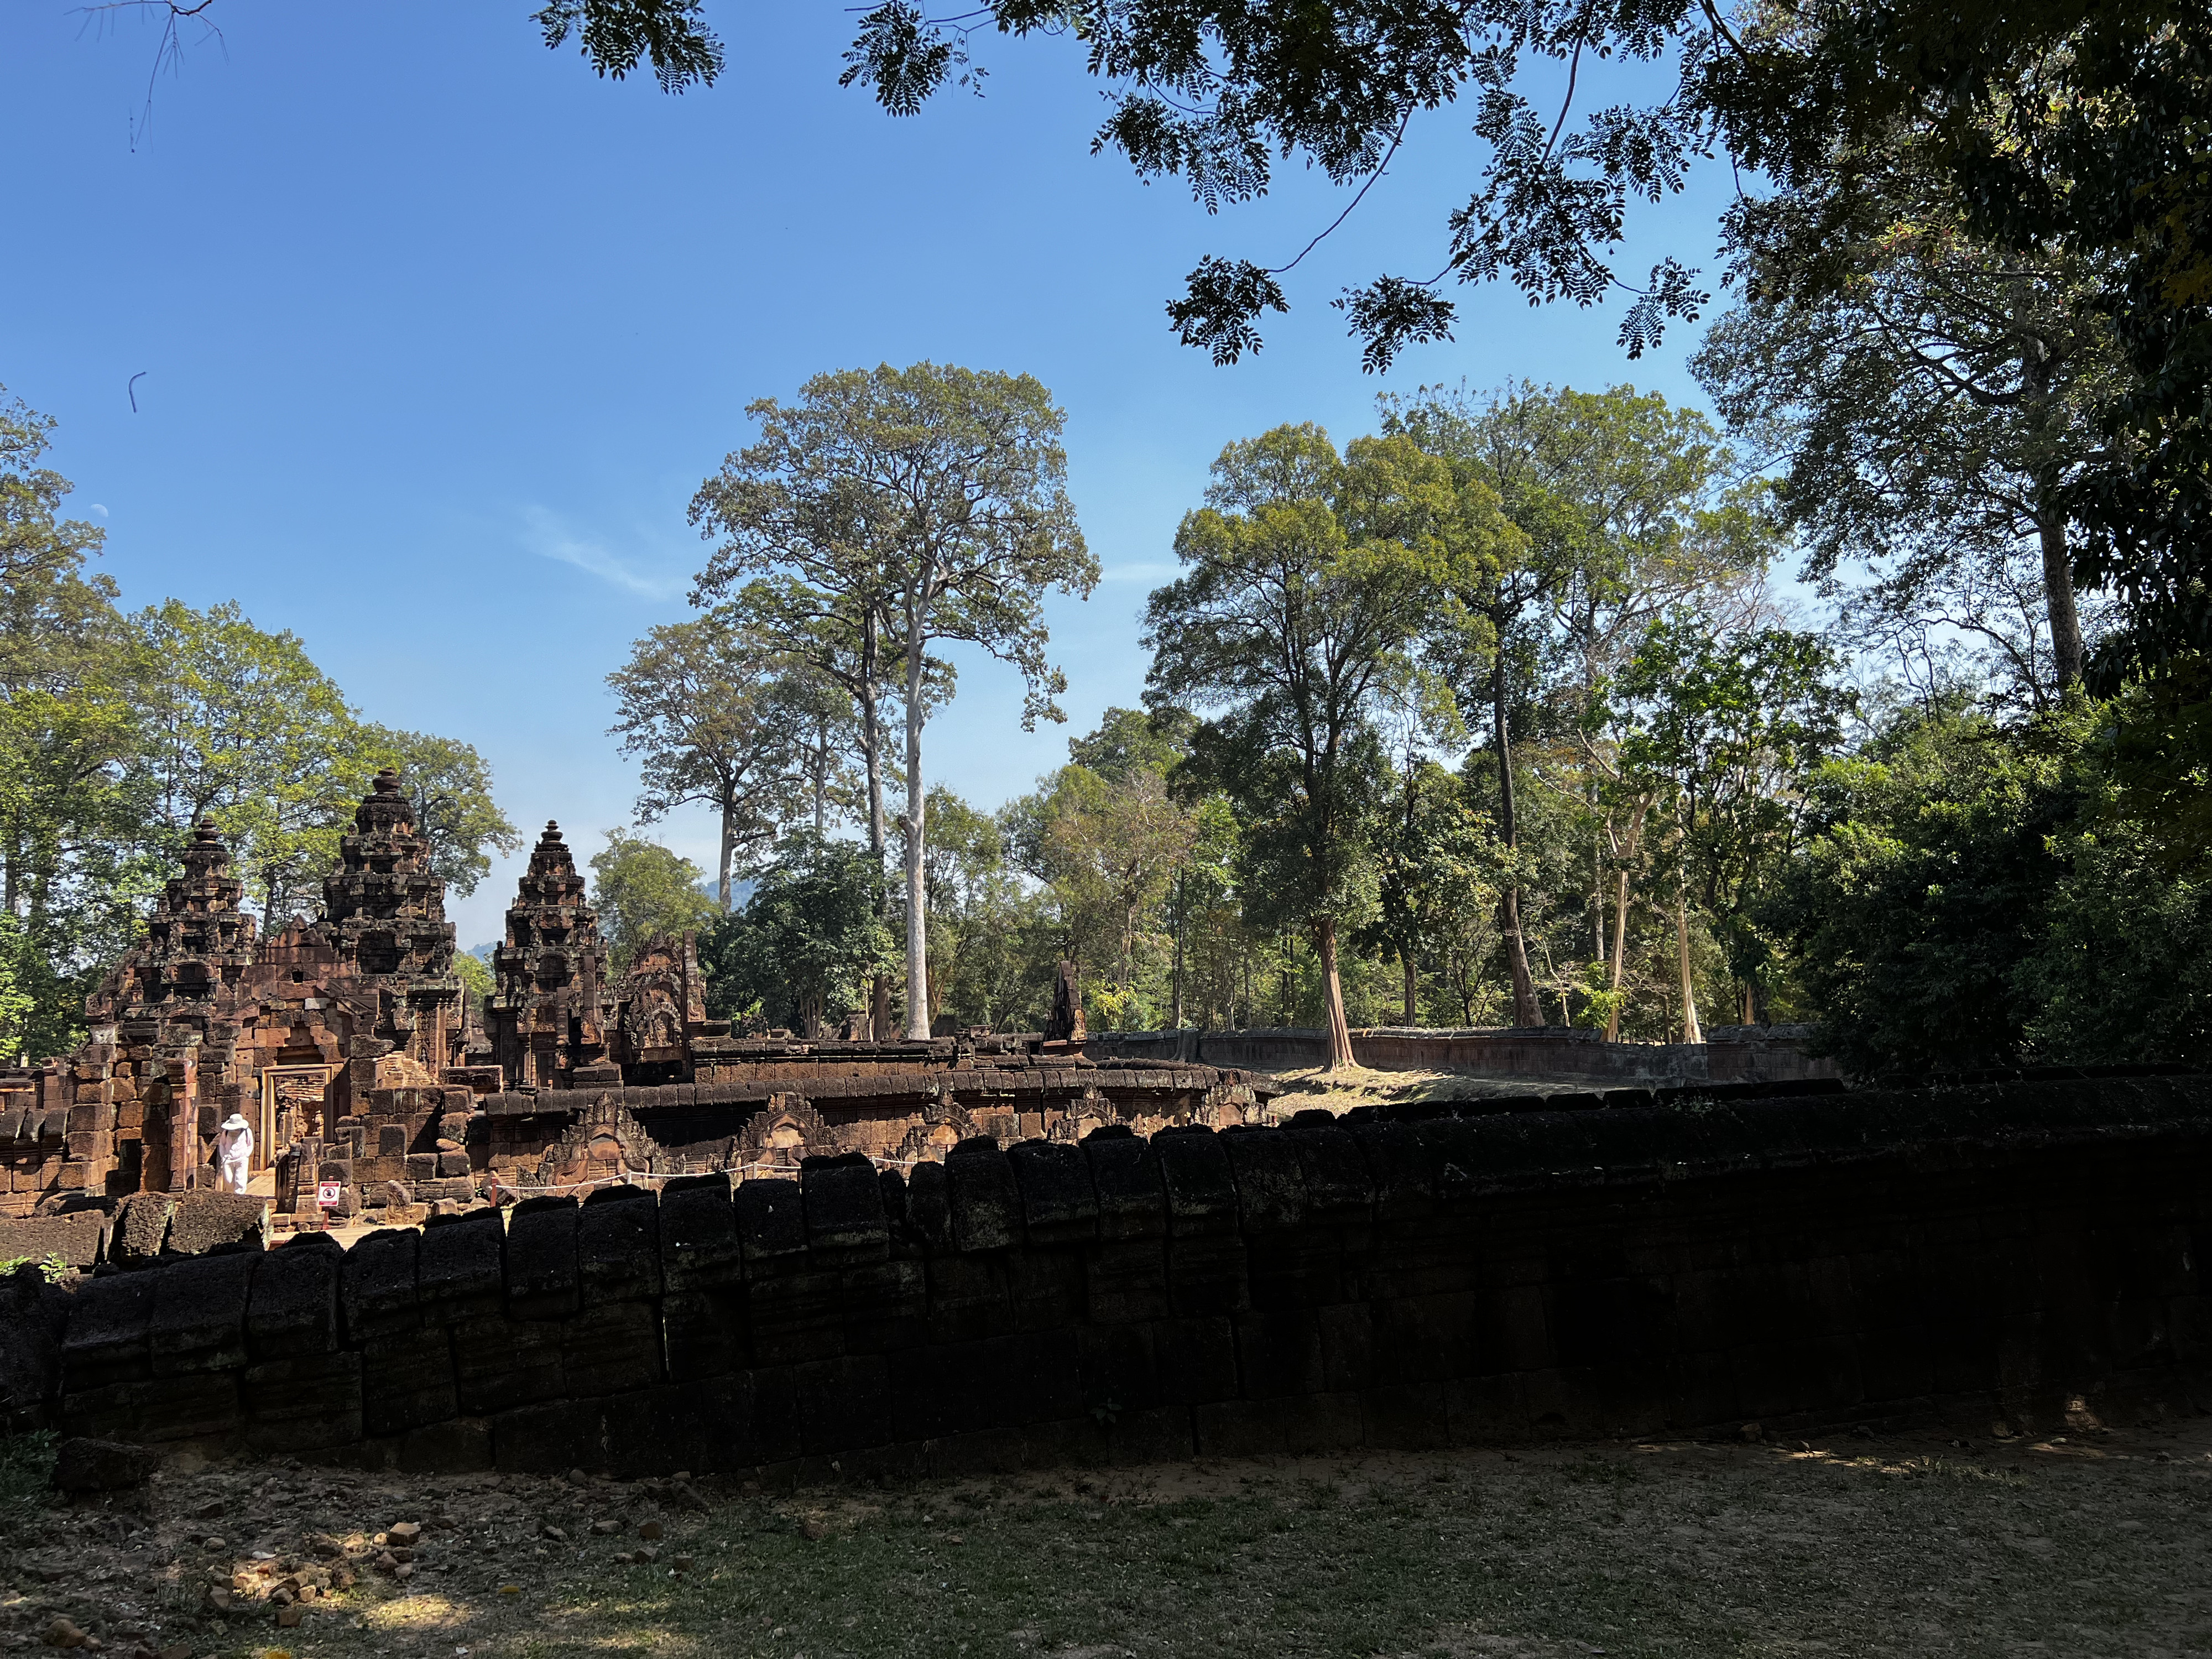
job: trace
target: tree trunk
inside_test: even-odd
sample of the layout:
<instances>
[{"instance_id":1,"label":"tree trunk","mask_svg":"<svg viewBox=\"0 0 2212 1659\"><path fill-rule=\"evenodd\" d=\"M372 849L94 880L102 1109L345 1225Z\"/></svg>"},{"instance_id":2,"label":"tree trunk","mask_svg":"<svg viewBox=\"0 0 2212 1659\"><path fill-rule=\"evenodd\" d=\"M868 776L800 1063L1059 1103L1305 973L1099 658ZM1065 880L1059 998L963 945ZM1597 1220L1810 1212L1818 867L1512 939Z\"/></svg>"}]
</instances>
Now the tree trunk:
<instances>
[{"instance_id":1,"label":"tree trunk","mask_svg":"<svg viewBox=\"0 0 2212 1659\"><path fill-rule=\"evenodd\" d=\"M721 804L718 866L718 894L721 909L726 915L732 908L732 869L735 836L735 804L731 797L726 794Z\"/></svg>"},{"instance_id":2,"label":"tree trunk","mask_svg":"<svg viewBox=\"0 0 2212 1659\"><path fill-rule=\"evenodd\" d=\"M869 845L877 874L876 909L879 920L888 915L888 889L884 870L886 836L881 764L882 737L878 691L881 667L877 617L872 605L865 607L862 627L861 693L864 757L868 801ZM889 975L879 971L872 976L868 1036L873 1041L887 1040L890 1029Z\"/></svg>"},{"instance_id":3,"label":"tree trunk","mask_svg":"<svg viewBox=\"0 0 2212 1659\"><path fill-rule=\"evenodd\" d=\"M1403 1024L1410 1029L1418 1024L1418 973L1413 957L1410 951L1401 950L1401 956L1403 980Z\"/></svg>"},{"instance_id":4,"label":"tree trunk","mask_svg":"<svg viewBox=\"0 0 2212 1659\"><path fill-rule=\"evenodd\" d=\"M1504 941L1512 981L1516 1026L1532 1026L1540 1024L1522 931L1517 885L1509 879L1502 901ZM1517 848L1506 705L1504 643L1501 635L1493 675L1494 743L1499 776L1502 838L1510 855Z\"/></svg>"},{"instance_id":5,"label":"tree trunk","mask_svg":"<svg viewBox=\"0 0 2212 1659\"><path fill-rule=\"evenodd\" d=\"M1610 978L1611 1000L1605 1038L1607 1042L1618 1042L1620 1021L1620 994L1624 980L1625 940L1629 906L1630 878L1626 868L1618 872Z\"/></svg>"},{"instance_id":6,"label":"tree trunk","mask_svg":"<svg viewBox=\"0 0 2212 1659\"><path fill-rule=\"evenodd\" d=\"M1705 1041L1696 1004L1691 958L1686 889L1678 890L1677 913L1678 951L1683 1010L1683 1042L1689 1044L1702 1044Z\"/></svg>"},{"instance_id":7,"label":"tree trunk","mask_svg":"<svg viewBox=\"0 0 2212 1659\"><path fill-rule=\"evenodd\" d=\"M927 1040L931 1034L927 957L927 900L925 874L926 830L923 777L921 767L921 730L925 716L922 680L924 653L919 627L908 626L905 719L907 790L904 856L908 906L907 924L907 1036L911 1040Z\"/></svg>"},{"instance_id":8,"label":"tree trunk","mask_svg":"<svg viewBox=\"0 0 2212 1659\"><path fill-rule=\"evenodd\" d=\"M2059 480L2055 469L2045 471L2037 480L2036 514L2041 550L2047 616L2051 635L2055 677L2062 696L2081 681L2084 653L2066 538L2066 513L2057 503ZM2031 343L2022 356L2023 387L2028 403L2039 413L2051 394L2051 362L2039 343Z\"/></svg>"},{"instance_id":9,"label":"tree trunk","mask_svg":"<svg viewBox=\"0 0 2212 1659\"><path fill-rule=\"evenodd\" d=\"M1324 915L1319 924L1319 948L1324 979L1328 1046L1328 1070L1333 1072L1351 1067L1354 1064L1340 977L1334 918Z\"/></svg>"},{"instance_id":10,"label":"tree trunk","mask_svg":"<svg viewBox=\"0 0 2212 1659\"><path fill-rule=\"evenodd\" d=\"M1187 922L1184 908L1187 901L1187 892L1184 875L1179 872L1176 879L1176 904L1171 983L1171 1028L1180 1031L1183 1024L1184 932Z\"/></svg>"},{"instance_id":11,"label":"tree trunk","mask_svg":"<svg viewBox=\"0 0 2212 1659\"><path fill-rule=\"evenodd\" d=\"M2039 514L2044 579L2057 681L2062 696L2081 682L2084 656L2063 512L2040 503ZM2042 491L2045 502L2055 491L2055 488Z\"/></svg>"}]
</instances>

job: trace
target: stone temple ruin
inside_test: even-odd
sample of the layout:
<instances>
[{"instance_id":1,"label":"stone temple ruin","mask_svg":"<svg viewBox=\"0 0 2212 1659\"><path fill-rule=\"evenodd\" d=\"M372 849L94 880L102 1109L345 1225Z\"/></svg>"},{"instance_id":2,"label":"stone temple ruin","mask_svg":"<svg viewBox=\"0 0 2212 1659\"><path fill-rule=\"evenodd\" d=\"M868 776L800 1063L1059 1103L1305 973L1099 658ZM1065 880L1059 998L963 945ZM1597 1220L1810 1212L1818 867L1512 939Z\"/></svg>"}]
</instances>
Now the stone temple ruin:
<instances>
[{"instance_id":1,"label":"stone temple ruin","mask_svg":"<svg viewBox=\"0 0 2212 1659\"><path fill-rule=\"evenodd\" d=\"M1244 1073L1193 1063L1085 1058L1080 1031L876 1042L743 1036L705 1014L704 981L691 934L653 939L617 975L569 850L551 823L535 845L494 958L495 993L479 1008L453 972L454 930L398 776L386 770L361 804L323 890L324 916L260 937L214 825L199 825L139 941L88 1001L92 1039L66 1060L0 1073L0 1216L27 1216L94 1199L210 1188L216 1126L235 1110L254 1128L256 1176L270 1171L277 1210L311 1217L334 1187L341 1217L368 1211L396 1221L478 1201L686 1174L791 1172L809 1156L861 1154L880 1166L909 1168L969 1139L1075 1141L1093 1127L1237 1125L1255 1113L1262 1093Z\"/></svg>"}]
</instances>

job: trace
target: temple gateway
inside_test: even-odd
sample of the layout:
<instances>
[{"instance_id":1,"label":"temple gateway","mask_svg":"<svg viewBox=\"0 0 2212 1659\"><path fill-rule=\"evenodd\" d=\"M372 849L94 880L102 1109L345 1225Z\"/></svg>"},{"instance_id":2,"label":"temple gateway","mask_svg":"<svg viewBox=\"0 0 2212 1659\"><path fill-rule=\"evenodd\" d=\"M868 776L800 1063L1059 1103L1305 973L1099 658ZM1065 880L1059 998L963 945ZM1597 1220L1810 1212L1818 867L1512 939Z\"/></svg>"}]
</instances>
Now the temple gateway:
<instances>
[{"instance_id":1,"label":"temple gateway","mask_svg":"<svg viewBox=\"0 0 2212 1659\"><path fill-rule=\"evenodd\" d=\"M68 1059L0 1073L0 1216L22 1216L142 1191L179 1192L213 1186L216 1126L235 1112L252 1127L254 1183L283 1212L378 1212L396 1222L477 1202L696 1173L789 1173L805 1157L860 1154L888 1167L934 1159L968 1138L1076 1139L1097 1127L1233 1126L1257 1109L1263 1095L1250 1076L1200 1065L1086 1058L1079 1007L1051 1032L882 1042L733 1036L729 1021L709 1019L693 934L654 939L617 974L569 850L551 823L536 843L493 959L495 992L479 1006L453 972L454 931L398 775L386 770L361 804L323 890L323 916L261 935L213 823L199 824L139 939L88 1001L91 1039Z\"/></svg>"}]
</instances>

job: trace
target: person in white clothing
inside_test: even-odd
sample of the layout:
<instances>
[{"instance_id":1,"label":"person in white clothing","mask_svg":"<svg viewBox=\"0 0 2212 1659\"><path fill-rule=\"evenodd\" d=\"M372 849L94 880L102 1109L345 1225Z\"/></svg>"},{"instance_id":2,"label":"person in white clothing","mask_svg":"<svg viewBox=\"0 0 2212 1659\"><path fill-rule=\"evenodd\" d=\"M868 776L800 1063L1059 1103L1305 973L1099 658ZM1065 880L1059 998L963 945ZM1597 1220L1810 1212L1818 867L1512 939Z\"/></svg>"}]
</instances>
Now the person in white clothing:
<instances>
[{"instance_id":1,"label":"person in white clothing","mask_svg":"<svg viewBox=\"0 0 2212 1659\"><path fill-rule=\"evenodd\" d=\"M234 1112L220 1125L217 1136L216 1158L218 1189L241 1194L247 1192L253 1143L252 1128L241 1115Z\"/></svg>"}]
</instances>

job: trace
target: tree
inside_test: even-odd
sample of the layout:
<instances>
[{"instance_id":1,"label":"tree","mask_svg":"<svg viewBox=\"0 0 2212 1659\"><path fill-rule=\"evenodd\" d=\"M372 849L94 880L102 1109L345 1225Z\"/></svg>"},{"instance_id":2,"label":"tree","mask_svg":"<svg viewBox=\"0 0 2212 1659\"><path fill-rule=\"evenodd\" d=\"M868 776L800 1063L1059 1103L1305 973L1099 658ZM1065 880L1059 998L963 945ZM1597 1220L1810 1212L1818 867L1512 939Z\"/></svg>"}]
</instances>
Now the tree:
<instances>
[{"instance_id":1,"label":"tree","mask_svg":"<svg viewBox=\"0 0 2212 1659\"><path fill-rule=\"evenodd\" d=\"M149 799L141 725L154 665L118 608L112 579L85 574L102 540L97 527L61 515L70 483L39 464L53 431L51 420L16 403L0 406L0 1053L65 1054L82 1037L83 997L131 936L135 902L156 881L159 850L147 828Z\"/></svg>"},{"instance_id":2,"label":"tree","mask_svg":"<svg viewBox=\"0 0 2212 1659\"><path fill-rule=\"evenodd\" d=\"M493 799L490 768L474 747L454 739L371 726L362 729L362 766L394 768L413 809L417 832L428 842L430 870L456 896L473 894L490 868L490 852L512 855L525 842Z\"/></svg>"},{"instance_id":3,"label":"tree","mask_svg":"<svg viewBox=\"0 0 2212 1659\"><path fill-rule=\"evenodd\" d=\"M2005 249L1970 234L1964 212L1942 202L1939 181L1894 167L1888 191L1819 186L1745 207L1733 234L1749 273L1745 299L1717 322L1692 367L1732 427L1778 441L1786 466L1780 501L1807 550L1807 576L1836 592L1844 568L1863 562L1875 578L1852 603L1862 630L1923 636L1936 625L1983 637L2003 655L2014 680L2037 702L2081 679L2084 651L2069 541L2071 488L2100 447L2096 413L2125 382L2111 324L2094 309L2095 266L2057 247ZM2014 593L2040 601L2021 628Z\"/></svg>"},{"instance_id":4,"label":"tree","mask_svg":"<svg viewBox=\"0 0 2212 1659\"><path fill-rule=\"evenodd\" d=\"M939 641L964 641L1015 666L1024 682L1024 724L1060 716L1054 700L1065 679L1048 663L1040 599L1049 588L1087 597L1098 578L1066 490L1061 413L1034 378L926 364L817 375L792 407L762 398L747 410L762 426L759 441L730 456L693 501L692 520L725 539L699 580L702 594L724 590L744 576L783 575L854 618L882 617L902 655L908 1036L927 1036L927 837L922 735L929 714L929 647Z\"/></svg>"},{"instance_id":5,"label":"tree","mask_svg":"<svg viewBox=\"0 0 2212 1659\"><path fill-rule=\"evenodd\" d=\"M149 657L161 668L144 712L156 820L173 849L204 816L216 820L271 927L280 926L296 903L315 904L320 876L331 863L373 768L365 767L364 733L338 688L313 664L297 635L257 629L234 602L198 612L173 599L139 615L135 623Z\"/></svg>"},{"instance_id":6,"label":"tree","mask_svg":"<svg viewBox=\"0 0 2212 1659\"><path fill-rule=\"evenodd\" d=\"M1623 774L1648 783L1647 793L1673 824L1676 931L1684 1042L1703 1042L1692 969L1690 908L1693 894L1722 934L1741 996L1745 1023L1753 1023L1765 953L1752 918L1795 848L1803 807L1802 781L1840 747L1841 721L1850 699L1833 686L1838 659L1820 636L1774 629L1716 635L1699 618L1682 616L1653 625L1619 684L1621 696L1636 707L1620 749Z\"/></svg>"},{"instance_id":7,"label":"tree","mask_svg":"<svg viewBox=\"0 0 2212 1659\"><path fill-rule=\"evenodd\" d=\"M1400 769L1392 810L1376 831L1377 914L1361 942L1386 949L1398 957L1402 978L1402 1023L1410 1027L1419 1024L1419 964L1428 948L1447 932L1455 915L1498 902L1493 827L1468 800L1457 780L1433 760L1416 754Z\"/></svg>"},{"instance_id":8,"label":"tree","mask_svg":"<svg viewBox=\"0 0 2212 1659\"><path fill-rule=\"evenodd\" d=\"M607 846L591 858L592 896L616 971L625 969L649 939L708 927L724 912L702 889L706 876L697 865L663 846L611 830Z\"/></svg>"},{"instance_id":9,"label":"tree","mask_svg":"<svg viewBox=\"0 0 2212 1659\"><path fill-rule=\"evenodd\" d=\"M811 1037L824 1018L840 1018L865 1006L869 981L893 958L896 945L876 904L882 866L859 848L800 830L779 843L744 909L718 922L702 943L701 955L708 976L708 1005L717 1016L780 1024Z\"/></svg>"},{"instance_id":10,"label":"tree","mask_svg":"<svg viewBox=\"0 0 2212 1659\"><path fill-rule=\"evenodd\" d=\"M1352 896L1384 763L1375 726L1380 700L1413 673L1417 654L1465 565L1491 556L1510 535L1487 489L1459 489L1448 467L1402 437L1356 440L1341 457L1318 427L1284 427L1223 450L1204 507L1182 521L1176 550L1188 574L1152 594L1147 603L1148 703L1212 715L1196 729L1192 765L1231 795L1252 836L1250 855L1269 866L1261 890L1312 933L1321 962L1332 1070L1352 1061L1338 954L1338 923Z\"/></svg>"},{"instance_id":11,"label":"tree","mask_svg":"<svg viewBox=\"0 0 2212 1659\"><path fill-rule=\"evenodd\" d=\"M1591 824L1584 895L1595 960L1607 962L1602 866L1615 865L1612 994L1620 993L1620 944L1643 818L1640 807L1606 785L1614 770L1610 738L1591 716L1606 677L1619 671L1652 620L1684 604L1747 621L1758 611L1759 583L1775 538L1754 486L1739 481L1735 458L1705 417L1624 385L1589 394L1522 383L1477 399L1461 389L1382 399L1386 430L1401 432L1497 494L1504 515L1521 534L1498 557L1474 565L1460 601L1479 624L1457 670L1465 694L1489 705L1489 750L1497 777L1497 832L1505 848L1500 920L1518 1024L1539 1019L1523 918L1522 816L1514 732L1543 726L1577 752L1577 808Z\"/></svg>"},{"instance_id":12,"label":"tree","mask_svg":"<svg viewBox=\"0 0 2212 1659\"><path fill-rule=\"evenodd\" d=\"M771 843L780 826L793 818L803 788L804 713L787 694L779 661L763 645L715 615L655 628L635 644L628 664L606 677L620 712L609 733L621 738L623 752L641 758L642 786L636 808L641 823L652 823L685 804L702 804L715 812L720 827L716 882L721 906L729 908L732 866Z\"/></svg>"}]
</instances>

